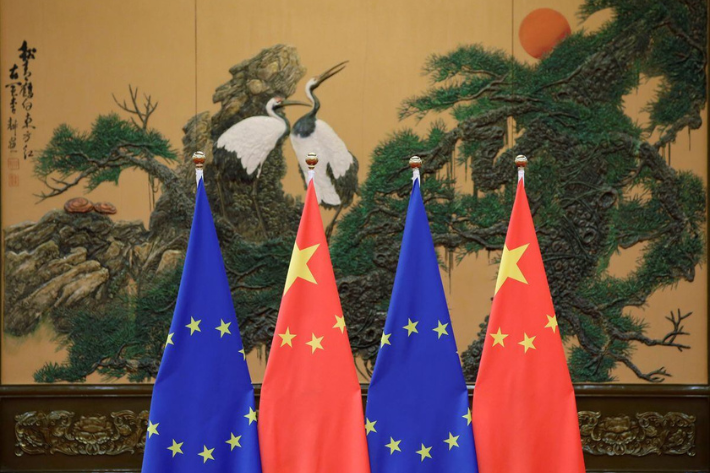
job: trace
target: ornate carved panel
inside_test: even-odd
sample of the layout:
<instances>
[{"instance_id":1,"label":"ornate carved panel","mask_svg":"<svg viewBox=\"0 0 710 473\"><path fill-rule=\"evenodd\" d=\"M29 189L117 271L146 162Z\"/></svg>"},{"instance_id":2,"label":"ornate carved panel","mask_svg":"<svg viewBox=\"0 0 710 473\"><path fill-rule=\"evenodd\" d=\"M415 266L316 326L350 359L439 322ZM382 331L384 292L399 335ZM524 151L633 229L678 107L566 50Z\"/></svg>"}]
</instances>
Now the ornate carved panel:
<instances>
[{"instance_id":1,"label":"ornate carved panel","mask_svg":"<svg viewBox=\"0 0 710 473\"><path fill-rule=\"evenodd\" d=\"M51 454L60 453L68 455L117 455L123 453L138 453L144 450L148 414L147 410L137 414L130 410L124 410L111 413L107 416L101 415L78 416L73 412L62 410L55 410L48 413L40 411L27 412L15 417L16 455L31 454Z\"/></svg>"},{"instance_id":2,"label":"ornate carved panel","mask_svg":"<svg viewBox=\"0 0 710 473\"><path fill-rule=\"evenodd\" d=\"M578 413L584 451L589 454L615 456L621 455L642 456L651 454L666 455L682 455L695 456L695 416L677 412L670 412L664 415L654 412L637 413L633 419L627 415L615 416L602 416L601 412L587 411L582 411Z\"/></svg>"},{"instance_id":3,"label":"ornate carved panel","mask_svg":"<svg viewBox=\"0 0 710 473\"><path fill-rule=\"evenodd\" d=\"M142 453L144 446L148 415L148 410L137 414L130 410L123 410L104 415L77 416L72 411L56 410L48 413L39 411L27 412L15 417L16 456L61 453L68 455L115 455L123 453ZM622 455L641 456L652 454L695 456L695 416L671 411L664 415L654 412L637 413L634 419L626 415L616 416L603 416L600 412L580 411L579 418L584 452L594 455L618 456Z\"/></svg>"}]
</instances>

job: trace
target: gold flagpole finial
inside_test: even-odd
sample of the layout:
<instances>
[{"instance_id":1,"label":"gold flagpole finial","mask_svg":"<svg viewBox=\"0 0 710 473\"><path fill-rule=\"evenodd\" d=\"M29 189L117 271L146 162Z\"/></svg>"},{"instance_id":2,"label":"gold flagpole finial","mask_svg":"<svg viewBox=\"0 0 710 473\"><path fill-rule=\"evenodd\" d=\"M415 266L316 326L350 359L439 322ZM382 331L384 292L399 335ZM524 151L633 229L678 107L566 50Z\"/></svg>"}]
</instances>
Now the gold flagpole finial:
<instances>
[{"instance_id":1,"label":"gold flagpole finial","mask_svg":"<svg viewBox=\"0 0 710 473\"><path fill-rule=\"evenodd\" d=\"M305 160L309 170L307 177L307 184L311 182L315 174L314 169L318 162L317 154L312 152L307 154L306 160Z\"/></svg>"},{"instance_id":2,"label":"gold flagpole finial","mask_svg":"<svg viewBox=\"0 0 710 473\"><path fill-rule=\"evenodd\" d=\"M319 161L317 156L316 153L308 153L307 157L306 158L306 163L308 166L309 170L313 171L318 162Z\"/></svg>"},{"instance_id":3,"label":"gold flagpole finial","mask_svg":"<svg viewBox=\"0 0 710 473\"><path fill-rule=\"evenodd\" d=\"M203 172L204 164L206 160L205 154L201 151L197 151L193 154L192 159L195 166L196 176L196 180L198 184L200 180L203 176Z\"/></svg>"},{"instance_id":4,"label":"gold flagpole finial","mask_svg":"<svg viewBox=\"0 0 710 473\"><path fill-rule=\"evenodd\" d=\"M528 160L526 156L522 155L518 155L515 159L515 164L518 170L518 181L524 180L524 175L525 167L527 166Z\"/></svg>"},{"instance_id":5,"label":"gold flagpole finial","mask_svg":"<svg viewBox=\"0 0 710 473\"><path fill-rule=\"evenodd\" d=\"M422 165L422 161L420 157L416 156L412 156L409 160L409 166L412 170L413 174L412 180L415 181L420 180L420 169Z\"/></svg>"}]
</instances>

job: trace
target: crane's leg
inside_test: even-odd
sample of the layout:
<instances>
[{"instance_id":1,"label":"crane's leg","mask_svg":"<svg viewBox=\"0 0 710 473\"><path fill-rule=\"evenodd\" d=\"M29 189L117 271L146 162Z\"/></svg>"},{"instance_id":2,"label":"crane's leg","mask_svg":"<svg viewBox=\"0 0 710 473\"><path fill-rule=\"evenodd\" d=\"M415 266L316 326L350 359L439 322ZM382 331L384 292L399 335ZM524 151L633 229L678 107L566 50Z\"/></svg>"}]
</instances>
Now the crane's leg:
<instances>
[{"instance_id":1,"label":"crane's leg","mask_svg":"<svg viewBox=\"0 0 710 473\"><path fill-rule=\"evenodd\" d=\"M338 218L343 208L343 203L341 203L337 208L336 212L333 218L326 229L325 233L326 237L326 238L329 242L330 237L335 225Z\"/></svg>"},{"instance_id":2,"label":"crane's leg","mask_svg":"<svg viewBox=\"0 0 710 473\"><path fill-rule=\"evenodd\" d=\"M260 208L257 197L258 197L258 184L259 178L257 173L257 177L254 180L252 187L252 197L258 221L265 238L268 238L268 234L266 226L261 214Z\"/></svg>"}]
</instances>

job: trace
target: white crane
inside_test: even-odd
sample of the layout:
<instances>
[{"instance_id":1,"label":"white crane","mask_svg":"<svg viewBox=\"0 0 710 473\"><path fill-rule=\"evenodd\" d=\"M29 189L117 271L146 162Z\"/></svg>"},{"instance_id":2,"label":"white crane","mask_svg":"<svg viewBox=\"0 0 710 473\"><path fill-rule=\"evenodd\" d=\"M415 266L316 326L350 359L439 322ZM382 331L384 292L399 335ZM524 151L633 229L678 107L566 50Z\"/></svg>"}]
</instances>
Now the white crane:
<instances>
[{"instance_id":1,"label":"white crane","mask_svg":"<svg viewBox=\"0 0 710 473\"><path fill-rule=\"evenodd\" d=\"M217 138L216 147L223 149L230 155L234 154L249 177L256 175L253 182L252 197L256 213L264 235L268 236L256 197L258 180L263 165L269 155L280 142L290 132L290 124L284 114L279 110L288 105L310 105L303 102L287 100L278 96L269 100L265 107L267 116L253 116L237 122Z\"/></svg>"},{"instance_id":2,"label":"white crane","mask_svg":"<svg viewBox=\"0 0 710 473\"><path fill-rule=\"evenodd\" d=\"M257 178L260 174L262 166L271 152L276 146L281 138L287 135L290 130L290 125L284 114L276 113L279 108L291 105L309 105L302 102L285 100L281 97L274 97L268 101L265 107L268 116L255 116L247 118L238 122L225 131L217 140L217 147L236 154L237 158L250 177L256 172Z\"/></svg>"},{"instance_id":3,"label":"white crane","mask_svg":"<svg viewBox=\"0 0 710 473\"><path fill-rule=\"evenodd\" d=\"M305 180L307 176L308 168L305 161L308 153L316 153L320 162L315 169L315 175L316 193L320 204L326 208L337 208L336 214L326 230L326 235L329 236L342 209L350 204L358 188L358 179L357 174L359 165L357 160L348 150L345 144L329 124L315 117L320 108L320 102L314 92L324 81L343 70L347 60L329 69L318 76L310 79L306 84L305 91L312 104L310 112L298 119L294 125L290 134L291 143L296 155Z\"/></svg>"}]
</instances>

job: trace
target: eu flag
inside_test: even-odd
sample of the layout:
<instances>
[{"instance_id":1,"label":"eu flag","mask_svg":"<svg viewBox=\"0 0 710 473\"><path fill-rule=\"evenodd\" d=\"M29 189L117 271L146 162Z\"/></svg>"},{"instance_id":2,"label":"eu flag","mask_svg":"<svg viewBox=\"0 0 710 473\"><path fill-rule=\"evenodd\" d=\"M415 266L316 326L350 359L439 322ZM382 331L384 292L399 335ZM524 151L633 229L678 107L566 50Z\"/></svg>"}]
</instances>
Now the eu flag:
<instances>
[{"instance_id":1,"label":"eu flag","mask_svg":"<svg viewBox=\"0 0 710 473\"><path fill-rule=\"evenodd\" d=\"M366 413L366 427L372 473L416 472L457 473L478 472L466 385L457 351L435 250L417 178L414 183L410 199L400 255L390 305L368 394Z\"/></svg>"},{"instance_id":2,"label":"eu flag","mask_svg":"<svg viewBox=\"0 0 710 473\"><path fill-rule=\"evenodd\" d=\"M148 426L142 473L188 472L193 473L197 471L255 473L261 472L253 388L249 375L224 265L203 181L199 180L195 210L178 297L161 364L154 388Z\"/></svg>"}]
</instances>

